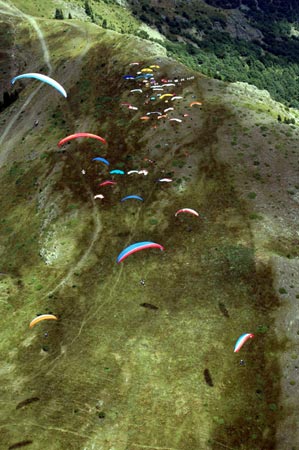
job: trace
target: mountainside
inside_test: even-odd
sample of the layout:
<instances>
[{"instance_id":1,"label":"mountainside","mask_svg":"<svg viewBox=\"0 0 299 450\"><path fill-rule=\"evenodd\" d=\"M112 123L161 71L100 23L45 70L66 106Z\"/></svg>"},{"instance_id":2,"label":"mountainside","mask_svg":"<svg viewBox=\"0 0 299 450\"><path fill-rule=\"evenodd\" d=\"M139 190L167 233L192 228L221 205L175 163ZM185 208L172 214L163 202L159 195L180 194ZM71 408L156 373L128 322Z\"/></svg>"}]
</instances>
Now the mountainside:
<instances>
[{"instance_id":1,"label":"mountainside","mask_svg":"<svg viewBox=\"0 0 299 450\"><path fill-rule=\"evenodd\" d=\"M248 82L262 89L267 89L273 97L289 106L299 107L298 83L299 69L299 51L298 30L299 6L294 2L269 1L261 2L253 0L238 2L191 0L187 2L182 0L149 0L128 0L134 15L148 24L156 28L171 41L165 43L168 54L177 58L194 69L213 77L227 81L239 81Z\"/></svg>"},{"instance_id":2,"label":"mountainside","mask_svg":"<svg viewBox=\"0 0 299 450\"><path fill-rule=\"evenodd\" d=\"M294 1L269 1L248 0L240 2L213 0L208 1L200 0L128 0L124 1L106 0L67 0L40 2L36 0L15 0L15 5L21 8L23 12L44 18L69 18L92 22L104 28L141 37L165 46L168 55L182 62L192 69L221 80L233 82L238 81L247 82L261 89L267 89L275 100L279 101L290 107L299 107L298 81L299 73L299 45L298 4Z\"/></svg>"},{"instance_id":3,"label":"mountainside","mask_svg":"<svg viewBox=\"0 0 299 450\"><path fill-rule=\"evenodd\" d=\"M298 111L275 101L268 92L242 82L230 83L210 78L168 56L169 41L143 39L146 27L130 14L129 2L88 2L92 9L87 15L85 2L45 2L18 0L8 3L0 0L0 67L2 103L0 110L0 245L1 365L0 376L1 410L1 448L104 450L150 449L203 450L291 450L299 441L297 418L299 377L297 357L298 333L297 307L299 294L298 183ZM46 74L61 84L68 94L66 99L52 86L34 79L10 80L23 72ZM117 258L124 248L138 242L158 242L165 250L149 248L129 256L118 265ZM102 140L81 138L58 147L59 140L82 131L100 136ZM40 314L53 314L58 318L29 328L30 322ZM243 333L255 334L236 354L234 344ZM57 8L66 16L77 18L53 19ZM166 7L166 2L151 2L151 8Z\"/></svg>"},{"instance_id":4,"label":"mountainside","mask_svg":"<svg viewBox=\"0 0 299 450\"><path fill-rule=\"evenodd\" d=\"M219 8L226 8L231 9L238 8L247 9L248 15L261 14L266 14L271 15L272 18L281 19L285 19L293 21L298 21L299 13L299 6L297 0L271 0L273 1L265 0L206 0L206 3Z\"/></svg>"}]
</instances>

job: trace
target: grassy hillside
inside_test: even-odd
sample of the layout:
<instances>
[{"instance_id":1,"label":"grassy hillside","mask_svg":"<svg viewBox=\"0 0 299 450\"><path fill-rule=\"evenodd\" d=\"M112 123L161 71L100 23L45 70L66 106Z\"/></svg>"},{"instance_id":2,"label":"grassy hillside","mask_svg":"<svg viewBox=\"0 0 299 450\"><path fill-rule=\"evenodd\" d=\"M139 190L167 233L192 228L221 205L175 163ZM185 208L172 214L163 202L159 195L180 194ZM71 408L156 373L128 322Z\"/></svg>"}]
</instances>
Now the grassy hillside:
<instances>
[{"instance_id":1,"label":"grassy hillside","mask_svg":"<svg viewBox=\"0 0 299 450\"><path fill-rule=\"evenodd\" d=\"M37 17L52 19L55 17L55 13L57 9L61 11L64 18L69 20L69 13L72 19L79 19L82 21L86 21L93 22L97 24L104 27L123 33L129 33L134 34L138 32L140 25L140 21L134 18L128 9L113 1L98 1L88 0L87 2L84 0L62 0L58 2L56 0L52 0L45 2L41 2L37 0L16 0L12 3L24 12Z\"/></svg>"},{"instance_id":2,"label":"grassy hillside","mask_svg":"<svg viewBox=\"0 0 299 450\"><path fill-rule=\"evenodd\" d=\"M268 94L242 83L229 85L200 75L168 57L162 46L99 27L89 21L23 17L21 2L15 2L18 10L7 8L1 26L2 32L10 24L3 58L7 58L9 70L2 69L3 84L8 89L10 78L23 71L50 73L69 92L66 100L50 87L31 80L17 84L18 98L0 113L0 176L2 185L0 232L1 267L0 290L3 367L0 372L1 407L1 438L4 448L61 449L201 449L283 450L280 439L291 447L298 437L294 422L298 379L295 347L298 332L295 320L284 331L278 317L284 317L281 307L296 305L299 292L297 265L298 133L295 125L283 123L284 118L298 120L297 112L274 102ZM175 94L183 98L174 102L150 98L150 86L122 78L126 73L137 74L133 62L140 61L140 68L158 64L155 79L176 79ZM106 167L91 160L97 155L109 159L111 169L148 169L148 176L134 174L113 176L118 185L99 188L99 182L111 177ZM130 243L148 240L163 244L165 251L151 250L137 253L118 265L115 258ZM59 150L56 143L66 135L83 130L103 136L109 145L90 140L75 141ZM168 116L182 119L181 123L151 117L147 122L139 119L148 112L164 110L171 105L175 108ZM232 352L237 337L249 331L256 335L237 355ZM37 314L56 313L58 322L44 322L29 330L29 323ZM197 209L202 217L174 216L181 206ZM144 203L119 202L123 195L141 194ZM132 111L120 104L128 102L139 109ZM165 176L174 179L171 183L156 182ZM130 93L130 89L143 87L143 94ZM195 99L204 104L189 107ZM102 192L104 200L93 198Z\"/></svg>"}]
</instances>

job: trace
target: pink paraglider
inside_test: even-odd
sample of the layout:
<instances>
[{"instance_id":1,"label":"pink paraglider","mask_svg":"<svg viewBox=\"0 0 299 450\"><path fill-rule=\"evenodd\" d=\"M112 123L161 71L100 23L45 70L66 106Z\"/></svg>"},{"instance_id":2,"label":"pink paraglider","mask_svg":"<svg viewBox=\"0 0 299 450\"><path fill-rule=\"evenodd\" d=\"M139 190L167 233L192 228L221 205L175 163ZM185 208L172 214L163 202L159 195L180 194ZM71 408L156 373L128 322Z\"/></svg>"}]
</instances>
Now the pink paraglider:
<instances>
[{"instance_id":1,"label":"pink paraglider","mask_svg":"<svg viewBox=\"0 0 299 450\"><path fill-rule=\"evenodd\" d=\"M183 213L188 213L192 215L194 215L198 217L199 217L199 213L193 209L187 208L182 208L184 209L180 209L175 213L175 217L179 216L178 215L178 214Z\"/></svg>"}]
</instances>

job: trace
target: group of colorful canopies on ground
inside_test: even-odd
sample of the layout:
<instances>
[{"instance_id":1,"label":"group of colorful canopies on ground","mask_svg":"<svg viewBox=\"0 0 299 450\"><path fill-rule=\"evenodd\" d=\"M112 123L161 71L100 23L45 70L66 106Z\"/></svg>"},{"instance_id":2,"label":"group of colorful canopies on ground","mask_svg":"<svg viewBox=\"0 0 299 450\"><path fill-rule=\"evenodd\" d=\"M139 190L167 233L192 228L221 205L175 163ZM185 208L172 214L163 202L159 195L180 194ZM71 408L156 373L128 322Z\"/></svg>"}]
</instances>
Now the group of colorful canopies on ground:
<instances>
[{"instance_id":1,"label":"group of colorful canopies on ground","mask_svg":"<svg viewBox=\"0 0 299 450\"><path fill-rule=\"evenodd\" d=\"M144 104L149 104L149 102L157 101L161 105L170 101L172 102L183 99L183 96L178 95L174 92L165 92L164 89L175 86L179 83L179 85L184 81L193 79L195 77L186 77L171 79L161 78L159 82L155 79L156 74L155 74L153 69L160 69L160 65L150 65L152 66L141 68L137 67L138 71L135 75L124 75L122 78L130 82L135 81L138 83L138 87L134 89L130 89L129 95L145 93L146 97ZM172 123L182 123L183 119L176 117L168 117L169 111L174 111L174 107L164 108L163 112L159 111L148 111L145 115L141 115L140 120L144 122L149 121L153 118L158 120L158 121L162 119L167 120ZM140 108L133 105L129 102L124 102L120 104L130 110L136 111ZM197 101L192 101L188 104L191 108L196 105L201 106L203 102ZM129 66L140 66L140 62L135 62ZM186 111L182 116L184 118L190 116ZM148 89L145 91L143 90L143 86ZM155 124L153 128L157 128Z\"/></svg>"}]
</instances>

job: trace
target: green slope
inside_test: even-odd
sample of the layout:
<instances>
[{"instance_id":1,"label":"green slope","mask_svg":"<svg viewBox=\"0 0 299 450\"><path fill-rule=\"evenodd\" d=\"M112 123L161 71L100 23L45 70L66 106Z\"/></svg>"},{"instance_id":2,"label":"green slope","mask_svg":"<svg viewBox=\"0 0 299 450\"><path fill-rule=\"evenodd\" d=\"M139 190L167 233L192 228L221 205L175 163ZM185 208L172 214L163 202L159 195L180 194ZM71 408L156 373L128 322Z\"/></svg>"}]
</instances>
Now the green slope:
<instances>
[{"instance_id":1,"label":"green slope","mask_svg":"<svg viewBox=\"0 0 299 450\"><path fill-rule=\"evenodd\" d=\"M104 20L106 22L105 27L119 32L136 34L140 26L140 21L134 18L128 9L113 1L87 1L88 6L86 8L86 2L82 0L62 0L58 2L54 0L50 0L46 2L41 2L37 0L15 0L7 4L13 5L25 13L38 17L50 19L53 19L57 8L62 12L65 19L68 19L70 13L73 20L74 19L79 19L82 21L94 21L97 25L102 25Z\"/></svg>"},{"instance_id":2,"label":"green slope","mask_svg":"<svg viewBox=\"0 0 299 450\"><path fill-rule=\"evenodd\" d=\"M1 439L7 449L20 442L32 449L173 449L180 450L221 448L255 450L275 448L276 423L288 416L279 407L280 379L296 390L295 380L282 373L279 361L282 350L291 357L293 347L274 328L274 315L280 303L276 277L270 258L280 255L296 257L294 226L286 215L294 207L286 186L277 191L275 179L277 167L293 181L297 172L296 130L277 121L277 115L297 117L262 93L228 85L198 76L175 87L176 94L184 97L176 106L176 115L189 114L180 125L154 120L143 123L138 118L154 107L160 109L169 105L157 101L145 106L143 97L129 95L133 85L121 77L130 70L129 63L137 59L145 66L159 63L157 78L194 77L189 69L166 57L162 46L148 46L145 41L102 29L88 22L39 19L37 23L43 33L50 57L47 61L33 28L28 21L10 16L15 62L6 78L21 71L47 71L47 65L52 67L52 75L64 85L68 93L67 101L50 88L29 81L23 84L17 101L1 113L1 242L1 354L6 355L1 372ZM126 170L148 168L148 176L123 176L114 189L99 190L98 183L110 176L104 167L90 161L96 155L107 157L112 167ZM165 252L140 252L117 266L116 257L125 246L142 240L152 240L165 245ZM107 138L108 147L93 141L74 142L61 151L57 147L58 139L77 131L89 131ZM35 315L48 312L58 314L58 323L43 323L30 330L28 324ZM257 335L238 355L232 352L238 335L251 331ZM181 217L175 220L174 213L179 207L191 207L201 212L206 218ZM145 201L143 205L118 202L123 196L132 193L142 195ZM284 236L270 209L279 206L288 232ZM136 113L120 106L124 102L131 102L139 108ZM173 177L173 184L160 184L155 181L164 176ZM187 106L194 98L203 101L203 108ZM106 199L98 203L92 196L102 191ZM154 304L158 310L144 308L140 303ZM273 195L261 204L271 187Z\"/></svg>"}]
</instances>

